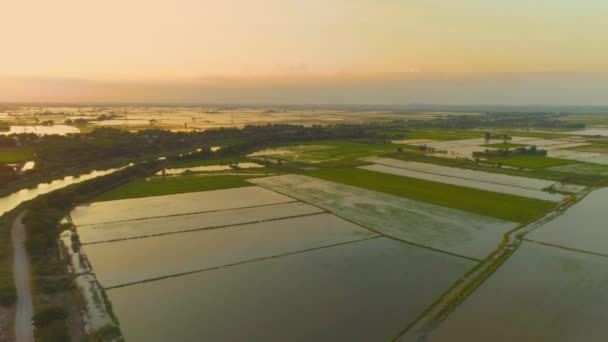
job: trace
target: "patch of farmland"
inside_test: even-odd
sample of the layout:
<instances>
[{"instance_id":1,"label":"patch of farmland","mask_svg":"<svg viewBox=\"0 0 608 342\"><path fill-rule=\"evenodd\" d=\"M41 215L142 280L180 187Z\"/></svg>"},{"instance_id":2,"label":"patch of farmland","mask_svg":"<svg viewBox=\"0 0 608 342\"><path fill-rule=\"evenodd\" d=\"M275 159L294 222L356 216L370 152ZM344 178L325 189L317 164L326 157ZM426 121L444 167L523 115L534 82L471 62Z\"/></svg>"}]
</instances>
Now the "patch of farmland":
<instances>
[{"instance_id":1,"label":"patch of farmland","mask_svg":"<svg viewBox=\"0 0 608 342\"><path fill-rule=\"evenodd\" d=\"M121 325L121 329L127 341L387 341L418 314L468 269L475 264L471 261L384 238L379 238L249 263L203 272L111 289L107 293Z\"/></svg>"},{"instance_id":2,"label":"patch of farmland","mask_svg":"<svg viewBox=\"0 0 608 342\"><path fill-rule=\"evenodd\" d=\"M144 219L82 226L77 228L80 242L84 244L141 237L217 227L257 222L320 213L322 209L300 202L291 202L258 207L230 209L203 213L192 214Z\"/></svg>"},{"instance_id":3,"label":"patch of farmland","mask_svg":"<svg viewBox=\"0 0 608 342\"><path fill-rule=\"evenodd\" d=\"M362 159L368 162L395 167L405 169L459 178L475 180L489 183L493 183L536 190L541 190L550 187L556 183L553 181L523 177L479 171L450 167L433 164L409 161L403 161L390 158L370 157Z\"/></svg>"},{"instance_id":4,"label":"patch of farmland","mask_svg":"<svg viewBox=\"0 0 608 342\"><path fill-rule=\"evenodd\" d=\"M555 219L545 224L526 236L528 239L544 243L601 254L608 255L608 214L606 211L606 205L608 202L608 188L598 190L594 191L577 204L570 208L564 213Z\"/></svg>"},{"instance_id":5,"label":"patch of farmland","mask_svg":"<svg viewBox=\"0 0 608 342\"><path fill-rule=\"evenodd\" d=\"M515 223L422 202L310 177L298 175L285 175L273 177L252 179L251 182L323 208L349 220L393 237L417 244L472 258L483 258L500 242L503 233L513 227Z\"/></svg>"},{"instance_id":6,"label":"patch of farmland","mask_svg":"<svg viewBox=\"0 0 608 342\"><path fill-rule=\"evenodd\" d=\"M315 215L227 227L219 229L202 230L136 239L86 245L82 247L90 262L97 278L104 287L110 287L218 267L263 258L290 253L373 237L377 234L330 214Z\"/></svg>"},{"instance_id":7,"label":"patch of farmland","mask_svg":"<svg viewBox=\"0 0 608 342\"><path fill-rule=\"evenodd\" d=\"M518 250L487 280L446 319L430 337L430 341L581 341L605 341L608 334L608 312L606 308L608 304L608 272L608 258L528 242L524 242Z\"/></svg>"},{"instance_id":8,"label":"patch of farmland","mask_svg":"<svg viewBox=\"0 0 608 342\"><path fill-rule=\"evenodd\" d=\"M254 206L292 202L293 199L259 187L244 187L240 188L227 189L172 195L100 202L79 206L71 214L72 220L76 226L91 224L106 223L137 219L222 210Z\"/></svg>"},{"instance_id":9,"label":"patch of farmland","mask_svg":"<svg viewBox=\"0 0 608 342\"><path fill-rule=\"evenodd\" d=\"M359 167L359 168L368 170L401 176L427 180L442 183L490 191L525 197L556 202L562 201L564 195L556 194L536 190L499 184L454 177L446 176L438 174L423 172L406 169L384 165L374 164Z\"/></svg>"}]
</instances>

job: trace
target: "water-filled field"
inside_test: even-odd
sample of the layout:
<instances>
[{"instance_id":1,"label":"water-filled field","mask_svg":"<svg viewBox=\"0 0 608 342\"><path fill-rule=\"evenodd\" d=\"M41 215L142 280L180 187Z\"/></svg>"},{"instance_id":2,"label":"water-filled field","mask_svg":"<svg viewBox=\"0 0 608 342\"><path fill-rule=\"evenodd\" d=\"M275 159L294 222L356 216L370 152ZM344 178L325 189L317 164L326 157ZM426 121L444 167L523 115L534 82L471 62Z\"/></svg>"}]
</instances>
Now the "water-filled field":
<instances>
[{"instance_id":1,"label":"water-filled field","mask_svg":"<svg viewBox=\"0 0 608 342\"><path fill-rule=\"evenodd\" d=\"M320 108L300 108L292 107L288 108L238 107L233 106L217 107L194 107L112 106L110 107L21 107L11 108L11 112L2 119L10 124L33 124L37 121L52 120L58 123L66 120L83 119L89 122L87 128L103 126L138 129L203 130L222 127L242 127L246 125L261 125L281 123L305 125L345 123L363 123L372 121L414 118L418 120L432 119L446 116L451 113L421 112L405 113L399 110L364 110Z\"/></svg>"},{"instance_id":2,"label":"water-filled field","mask_svg":"<svg viewBox=\"0 0 608 342\"><path fill-rule=\"evenodd\" d=\"M144 219L87 225L77 228L80 242L84 244L141 237L210 228L278 219L320 213L322 209L300 202L285 203L247 208L230 209L210 212Z\"/></svg>"},{"instance_id":3,"label":"water-filled field","mask_svg":"<svg viewBox=\"0 0 608 342\"><path fill-rule=\"evenodd\" d=\"M412 320L431 302L473 265L471 261L384 238L379 238L197 273L107 290L125 338L130 341L386 341Z\"/></svg>"},{"instance_id":4,"label":"water-filled field","mask_svg":"<svg viewBox=\"0 0 608 342\"><path fill-rule=\"evenodd\" d=\"M608 258L529 242L524 242L514 255L487 280L447 318L431 336L430 341L604 341L608 335L608 312L606 308L608 304Z\"/></svg>"},{"instance_id":5,"label":"water-filled field","mask_svg":"<svg viewBox=\"0 0 608 342\"><path fill-rule=\"evenodd\" d=\"M199 166L183 168L170 168L164 170L166 175L177 175L181 174L185 172L212 172L223 171L234 170L235 168L229 165L207 165L203 166ZM246 162L244 163L239 163L238 166L239 169L261 168L265 166L260 164L254 163ZM161 175L164 173L160 170L156 175Z\"/></svg>"},{"instance_id":6,"label":"water-filled field","mask_svg":"<svg viewBox=\"0 0 608 342\"><path fill-rule=\"evenodd\" d=\"M139 219L144 218L186 214L272 204L295 201L291 198L259 187L248 187L171 195L93 203L77 207L71 214L74 224L78 226L90 224L105 223Z\"/></svg>"},{"instance_id":7,"label":"water-filled field","mask_svg":"<svg viewBox=\"0 0 608 342\"><path fill-rule=\"evenodd\" d=\"M231 226L219 229L193 231L174 234L88 245L82 246L100 283L105 287L110 287L162 277L219 267L246 261L290 253L377 236L377 234L328 213L249 224Z\"/></svg>"},{"instance_id":8,"label":"water-filled field","mask_svg":"<svg viewBox=\"0 0 608 342\"><path fill-rule=\"evenodd\" d=\"M541 190L550 187L555 184L555 181L546 180L501 174L481 171L442 166L434 164L411 161L404 161L390 158L372 157L362 159L373 163L400 168L458 178L470 179L482 182L492 183L537 190Z\"/></svg>"},{"instance_id":9,"label":"water-filled field","mask_svg":"<svg viewBox=\"0 0 608 342\"><path fill-rule=\"evenodd\" d=\"M526 236L527 239L559 246L580 250L601 254L608 255L608 212L606 211L608 202L608 188L604 188L592 192L580 202L570 208L564 213L555 219L537 229Z\"/></svg>"},{"instance_id":10,"label":"water-filled field","mask_svg":"<svg viewBox=\"0 0 608 342\"><path fill-rule=\"evenodd\" d=\"M548 201L557 202L561 201L564 196L559 194L555 194L541 191L506 185L461 178L446 176L438 174L417 171L385 165L374 164L360 167L362 169L407 177L422 179L430 181L478 189L488 191L503 193L518 196L531 198Z\"/></svg>"},{"instance_id":11,"label":"water-filled field","mask_svg":"<svg viewBox=\"0 0 608 342\"><path fill-rule=\"evenodd\" d=\"M565 132L564 134L578 135L589 136L603 136L608 137L608 128L590 128L585 130L579 131L575 131Z\"/></svg>"},{"instance_id":12,"label":"water-filled field","mask_svg":"<svg viewBox=\"0 0 608 342\"><path fill-rule=\"evenodd\" d=\"M515 223L399 197L342 184L299 175L285 175L273 177L252 179L250 182L287 195L308 203L316 205L363 226L406 241L473 258L484 258L501 240L504 232L515 226Z\"/></svg>"},{"instance_id":13,"label":"water-filled field","mask_svg":"<svg viewBox=\"0 0 608 342\"><path fill-rule=\"evenodd\" d=\"M9 130L5 132L0 132L0 135L20 134L29 133L40 135L63 135L75 133L80 133L79 129L75 127L66 125L52 125L50 126L10 126Z\"/></svg>"}]
</instances>

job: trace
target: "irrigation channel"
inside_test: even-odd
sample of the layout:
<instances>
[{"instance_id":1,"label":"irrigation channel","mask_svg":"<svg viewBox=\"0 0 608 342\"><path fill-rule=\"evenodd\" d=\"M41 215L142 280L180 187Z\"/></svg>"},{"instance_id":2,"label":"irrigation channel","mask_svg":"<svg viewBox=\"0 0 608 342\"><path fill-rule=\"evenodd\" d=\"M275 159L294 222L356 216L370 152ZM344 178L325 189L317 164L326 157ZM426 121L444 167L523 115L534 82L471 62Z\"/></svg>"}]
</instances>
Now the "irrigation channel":
<instances>
[{"instance_id":1,"label":"irrigation channel","mask_svg":"<svg viewBox=\"0 0 608 342\"><path fill-rule=\"evenodd\" d=\"M30 267L29 258L24 244L26 240L26 233L25 228L21 221L26 211L23 211L17 216L12 224L11 235L14 261L13 262L13 271L17 297L14 327L16 341L22 341L26 342L33 341L33 329L32 320L33 312ZM16 208L22 203L33 199L37 197L68 186L115 172L125 167L98 171L94 171L77 177L73 176L69 176L47 183L40 183L36 187L29 189L23 189L2 198L0 198L0 216Z\"/></svg>"}]
</instances>

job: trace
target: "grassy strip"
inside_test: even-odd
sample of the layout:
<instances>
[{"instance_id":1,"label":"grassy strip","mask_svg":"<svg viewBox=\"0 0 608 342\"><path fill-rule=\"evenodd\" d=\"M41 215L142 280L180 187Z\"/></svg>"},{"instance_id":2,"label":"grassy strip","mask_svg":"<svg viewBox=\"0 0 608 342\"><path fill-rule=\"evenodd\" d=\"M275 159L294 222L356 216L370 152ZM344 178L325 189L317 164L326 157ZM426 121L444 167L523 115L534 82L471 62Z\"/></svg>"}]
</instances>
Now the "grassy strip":
<instances>
[{"instance_id":1,"label":"grassy strip","mask_svg":"<svg viewBox=\"0 0 608 342\"><path fill-rule=\"evenodd\" d=\"M219 175L213 176L184 175L164 178L160 177L156 177L148 179L142 178L133 181L125 185L102 194L94 199L94 201L108 201L120 199L136 198L165 195L204 191L251 186L252 185L245 180L256 176Z\"/></svg>"},{"instance_id":2,"label":"grassy strip","mask_svg":"<svg viewBox=\"0 0 608 342\"><path fill-rule=\"evenodd\" d=\"M15 163L19 162L33 159L35 149L30 147L14 147L10 148L0 148L0 163Z\"/></svg>"},{"instance_id":3,"label":"grassy strip","mask_svg":"<svg viewBox=\"0 0 608 342\"><path fill-rule=\"evenodd\" d=\"M340 168L336 169L328 169L311 172L307 175L327 180L399 196L443 206L516 222L523 222L538 218L555 206L552 202L539 200L499 193L406 177L387 174L362 169L348 168Z\"/></svg>"},{"instance_id":4,"label":"grassy strip","mask_svg":"<svg viewBox=\"0 0 608 342\"><path fill-rule=\"evenodd\" d=\"M441 321L445 319L449 313L453 311L456 307L474 291L488 278L516 251L516 248L510 248L501 252L501 253L496 260L478 276L476 277L474 281L468 284L459 292L456 295L449 299L445 306L441 309L435 318Z\"/></svg>"}]
</instances>

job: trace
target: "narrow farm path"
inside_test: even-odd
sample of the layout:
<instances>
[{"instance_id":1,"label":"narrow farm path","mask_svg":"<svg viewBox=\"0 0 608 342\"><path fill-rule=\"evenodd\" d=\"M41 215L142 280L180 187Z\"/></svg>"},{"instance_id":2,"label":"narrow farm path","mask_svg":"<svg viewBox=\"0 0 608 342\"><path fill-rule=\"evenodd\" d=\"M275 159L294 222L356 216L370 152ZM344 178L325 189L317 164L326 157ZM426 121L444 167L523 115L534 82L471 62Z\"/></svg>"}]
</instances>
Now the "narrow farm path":
<instances>
[{"instance_id":1,"label":"narrow farm path","mask_svg":"<svg viewBox=\"0 0 608 342\"><path fill-rule=\"evenodd\" d=\"M530 232L561 215L566 209L577 203L593 190L589 189L578 195L575 200L563 202L555 209L541 218L528 224L523 224L506 233L502 242L497 247L495 251L470 271L464 275L449 289L423 312L417 319L406 326L392 339L400 342L421 341L428 341L429 334L459 305L470 295L505 262L519 247L526 234Z\"/></svg>"},{"instance_id":2,"label":"narrow farm path","mask_svg":"<svg viewBox=\"0 0 608 342\"><path fill-rule=\"evenodd\" d=\"M14 254L13 270L17 295L15 319L15 338L17 342L29 342L33 341L33 327L32 323L33 309L31 286L30 265L29 260L25 246L26 236L25 228L21 221L26 211L22 211L14 220L11 231Z\"/></svg>"}]
</instances>

